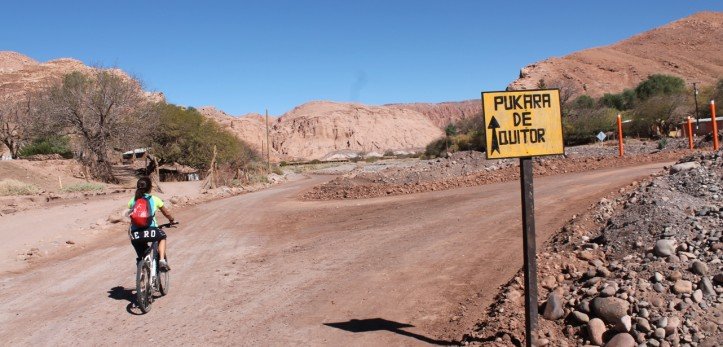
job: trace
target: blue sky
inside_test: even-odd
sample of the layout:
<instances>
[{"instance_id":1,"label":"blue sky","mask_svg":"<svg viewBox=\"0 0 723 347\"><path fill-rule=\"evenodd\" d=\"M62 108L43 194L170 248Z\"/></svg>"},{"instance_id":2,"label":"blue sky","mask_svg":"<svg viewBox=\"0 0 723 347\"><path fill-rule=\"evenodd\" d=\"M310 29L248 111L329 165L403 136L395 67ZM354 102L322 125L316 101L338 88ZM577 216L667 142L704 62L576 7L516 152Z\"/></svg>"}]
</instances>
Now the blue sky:
<instances>
[{"instance_id":1,"label":"blue sky","mask_svg":"<svg viewBox=\"0 0 723 347\"><path fill-rule=\"evenodd\" d=\"M481 90L501 90L516 77L521 67L551 56L560 56L582 49L608 44L703 10L723 11L723 1L711 1L413 1L228 1L24 1L5 2L0 17L0 50L17 51L41 61L64 57L77 58L88 64L119 67L139 77L149 89L164 92L169 102L190 106L214 105L232 114L269 111L272 115L279 115L302 103L312 100L355 101L370 104L455 101L478 98Z\"/></svg>"}]
</instances>

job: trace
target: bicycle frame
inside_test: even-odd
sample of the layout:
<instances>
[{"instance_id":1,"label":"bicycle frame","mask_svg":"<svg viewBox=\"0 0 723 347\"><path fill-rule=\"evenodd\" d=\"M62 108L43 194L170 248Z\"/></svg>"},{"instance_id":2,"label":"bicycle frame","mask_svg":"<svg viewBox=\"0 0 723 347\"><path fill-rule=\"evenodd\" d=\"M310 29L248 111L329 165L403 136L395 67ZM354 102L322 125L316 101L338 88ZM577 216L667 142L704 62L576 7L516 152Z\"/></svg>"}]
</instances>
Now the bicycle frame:
<instances>
[{"instance_id":1,"label":"bicycle frame","mask_svg":"<svg viewBox=\"0 0 723 347\"><path fill-rule=\"evenodd\" d=\"M158 241L153 241L152 245L146 251L143 258L140 260L143 262L148 262L150 269L150 277L149 279L153 288L157 290L158 288L157 280L158 262L158 250L157 252L158 246Z\"/></svg>"}]
</instances>

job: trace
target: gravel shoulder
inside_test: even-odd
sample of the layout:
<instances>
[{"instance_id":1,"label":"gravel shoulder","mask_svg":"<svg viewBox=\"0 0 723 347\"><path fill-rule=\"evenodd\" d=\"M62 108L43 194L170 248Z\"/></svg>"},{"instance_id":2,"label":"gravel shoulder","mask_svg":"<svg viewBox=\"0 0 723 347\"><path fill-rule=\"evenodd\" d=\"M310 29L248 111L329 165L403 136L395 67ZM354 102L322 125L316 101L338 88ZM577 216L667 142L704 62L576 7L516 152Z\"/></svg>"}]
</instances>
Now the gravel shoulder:
<instances>
[{"instance_id":1,"label":"gravel shoulder","mask_svg":"<svg viewBox=\"0 0 723 347\"><path fill-rule=\"evenodd\" d=\"M538 254L538 289L540 304L539 342L557 345L602 345L613 340L650 346L718 346L723 339L723 256L723 151L700 153L683 158L667 172L634 184L600 201L586 213L568 222ZM499 290L495 303L486 310L485 316L473 331L466 336L466 343L505 346L524 342L524 312L522 276L519 274Z\"/></svg>"}]
</instances>

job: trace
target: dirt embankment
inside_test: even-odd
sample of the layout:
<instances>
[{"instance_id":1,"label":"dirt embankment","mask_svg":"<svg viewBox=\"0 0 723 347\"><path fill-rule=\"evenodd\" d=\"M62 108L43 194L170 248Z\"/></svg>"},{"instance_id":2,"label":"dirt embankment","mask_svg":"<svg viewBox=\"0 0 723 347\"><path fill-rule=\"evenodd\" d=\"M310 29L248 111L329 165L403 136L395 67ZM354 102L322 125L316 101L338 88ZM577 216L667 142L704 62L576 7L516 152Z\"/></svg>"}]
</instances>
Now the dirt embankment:
<instances>
[{"instance_id":1,"label":"dirt embankment","mask_svg":"<svg viewBox=\"0 0 723 347\"><path fill-rule=\"evenodd\" d=\"M541 304L538 334L539 345L597 345L632 346L640 344L650 346L717 346L723 339L723 234L723 150L716 153L698 154L681 159L668 173L621 190L622 194L602 200L587 213L570 221L538 254L538 291ZM502 288L475 331L465 337L467 343L502 346L521 345L524 340L524 291L521 272Z\"/></svg>"},{"instance_id":2,"label":"dirt embankment","mask_svg":"<svg viewBox=\"0 0 723 347\"><path fill-rule=\"evenodd\" d=\"M421 161L416 165L392 167L379 171L368 172L362 169L356 170L312 189L303 195L304 200L358 199L394 195L398 195L450 189L502 182L518 179L519 171L515 160L486 160L483 153L475 152L460 152L454 154L449 158ZM673 141L661 151L657 147L657 143L648 141L629 140L626 146L626 156L621 158L617 157L617 148L612 146L594 145L581 146L568 148L566 156L537 157L534 162L534 172L536 176L544 176L635 165L645 163L675 161L686 153L680 149L682 141L678 140Z\"/></svg>"}]
</instances>

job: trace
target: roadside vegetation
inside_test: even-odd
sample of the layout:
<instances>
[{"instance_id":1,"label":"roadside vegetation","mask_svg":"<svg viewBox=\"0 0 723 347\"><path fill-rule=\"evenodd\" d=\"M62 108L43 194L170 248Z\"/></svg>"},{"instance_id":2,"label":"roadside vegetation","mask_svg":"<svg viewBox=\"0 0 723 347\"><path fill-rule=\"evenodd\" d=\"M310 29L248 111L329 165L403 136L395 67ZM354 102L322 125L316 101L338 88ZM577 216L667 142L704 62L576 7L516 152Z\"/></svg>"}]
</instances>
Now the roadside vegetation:
<instances>
[{"instance_id":1,"label":"roadside vegetation","mask_svg":"<svg viewBox=\"0 0 723 347\"><path fill-rule=\"evenodd\" d=\"M59 155L63 158L68 159L73 158L73 154L70 141L70 137L66 135L52 135L45 137L39 137L32 140L32 142L22 147L18 153L20 158L30 157L36 155L51 155L55 154Z\"/></svg>"},{"instance_id":2,"label":"roadside vegetation","mask_svg":"<svg viewBox=\"0 0 723 347\"><path fill-rule=\"evenodd\" d=\"M625 121L625 136L656 139L661 148L667 144L666 137L680 125L687 116L695 116L694 88L676 76L657 74L651 76L634 88L624 90L616 94L608 93L597 99L584 94L572 99L575 91L568 85L546 85L543 80L538 84L539 88L559 88L562 106L564 139L566 145L581 145L598 141L596 135L601 132L611 135L616 132L616 118L619 113ZM425 157L441 157L453 152L469 150L484 151L485 146L483 118L481 113L445 127L445 136L428 144L425 153ZM714 85L710 86L700 86L698 98L700 118L711 118L708 100L723 100L723 78Z\"/></svg>"},{"instance_id":3,"label":"roadside vegetation","mask_svg":"<svg viewBox=\"0 0 723 347\"><path fill-rule=\"evenodd\" d=\"M615 94L608 93L597 99L583 94L563 106L563 121L566 145L573 145L589 143L596 141L595 135L601 131L608 133L615 132L617 114L628 122L624 125L626 136L630 136L655 139L664 139L677 129L687 116L695 116L694 88L676 76L657 74L651 76L633 89L627 89ZM709 100L723 98L723 78L713 86L702 86L699 90L698 100L700 118L710 117ZM658 142L664 146L666 141Z\"/></svg>"},{"instance_id":4,"label":"roadside vegetation","mask_svg":"<svg viewBox=\"0 0 723 347\"><path fill-rule=\"evenodd\" d=\"M30 195L40 193L41 189L31 184L26 183L12 179L4 179L0 181L0 196L9 196Z\"/></svg>"},{"instance_id":5,"label":"roadside vegetation","mask_svg":"<svg viewBox=\"0 0 723 347\"><path fill-rule=\"evenodd\" d=\"M82 182L84 183L79 183L66 186L61 189L61 191L66 193L83 192L102 191L105 187L105 185L99 183L87 182Z\"/></svg>"},{"instance_id":6,"label":"roadside vegetation","mask_svg":"<svg viewBox=\"0 0 723 347\"><path fill-rule=\"evenodd\" d=\"M64 158L74 158L84 166L90 178L107 183L117 183L112 167L119 162L121 153L139 148L150 148L159 165L167 163L177 163L198 169L202 177L210 170L215 151L214 173L216 181L227 181L231 179L249 180L250 175L265 174L256 163L258 157L248 145L212 121L205 118L196 110L156 101L145 92L140 81L111 69L96 68L87 73L73 72L66 75L56 84L20 97L0 96L0 141L8 148L13 159L41 155L59 155ZM92 189L88 186L73 189Z\"/></svg>"},{"instance_id":7,"label":"roadside vegetation","mask_svg":"<svg viewBox=\"0 0 723 347\"><path fill-rule=\"evenodd\" d=\"M241 179L250 174L256 175L263 171L263 167L258 164L258 155L246 143L239 139L235 135L221 127L213 121L204 117L194 107L186 108L164 103L156 105L155 110L159 118L159 125L153 135L150 146L161 163L170 163L174 162L192 167L205 172L211 168L215 150L215 168L226 175L226 179Z\"/></svg>"}]
</instances>

